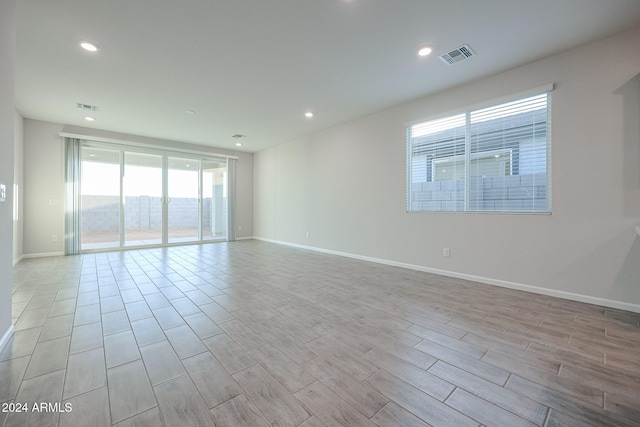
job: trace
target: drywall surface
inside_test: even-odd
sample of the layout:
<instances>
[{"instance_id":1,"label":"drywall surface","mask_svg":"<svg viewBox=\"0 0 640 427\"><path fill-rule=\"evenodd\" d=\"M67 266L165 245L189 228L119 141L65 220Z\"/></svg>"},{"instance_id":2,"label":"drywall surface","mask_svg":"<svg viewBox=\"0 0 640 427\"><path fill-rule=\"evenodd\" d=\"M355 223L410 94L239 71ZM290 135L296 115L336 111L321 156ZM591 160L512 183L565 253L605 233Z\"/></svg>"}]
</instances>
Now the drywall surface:
<instances>
[{"instance_id":1,"label":"drywall surface","mask_svg":"<svg viewBox=\"0 0 640 427\"><path fill-rule=\"evenodd\" d=\"M71 126L29 119L24 119L24 255L29 256L64 254L64 147L61 132L82 135L99 140L139 144L177 150L188 150L238 156L236 188L236 226L240 228L236 233L236 238L251 237L253 233L253 153L238 152L177 142Z\"/></svg>"},{"instance_id":2,"label":"drywall surface","mask_svg":"<svg viewBox=\"0 0 640 427\"><path fill-rule=\"evenodd\" d=\"M14 172L13 217L13 263L18 263L23 254L23 212L24 204L22 198L22 194L24 183L23 175L24 153L24 136L23 127L24 121L22 116L16 110L15 117L14 140Z\"/></svg>"},{"instance_id":3,"label":"drywall surface","mask_svg":"<svg viewBox=\"0 0 640 427\"><path fill-rule=\"evenodd\" d=\"M59 135L63 125L47 122L24 119L24 188L23 192L24 208L24 237L23 248L25 255L64 254L64 153L62 141Z\"/></svg>"},{"instance_id":4,"label":"drywall surface","mask_svg":"<svg viewBox=\"0 0 640 427\"><path fill-rule=\"evenodd\" d=\"M640 28L630 31L455 88L429 96L255 154L254 160L254 235L259 238L411 266L554 294L580 298L640 311L640 239L634 229L640 221L640 55ZM406 213L406 125L439 117L551 83L556 86L552 94L552 214ZM444 248L450 248L451 258L442 257Z\"/></svg>"},{"instance_id":5,"label":"drywall surface","mask_svg":"<svg viewBox=\"0 0 640 427\"><path fill-rule=\"evenodd\" d=\"M11 334L12 329L11 322L11 297L12 293L11 274L13 254L13 193L14 167L15 97L14 85L15 43L15 0L0 1L0 151L0 183L6 186L6 200L0 203L0 351L6 343Z\"/></svg>"}]
</instances>

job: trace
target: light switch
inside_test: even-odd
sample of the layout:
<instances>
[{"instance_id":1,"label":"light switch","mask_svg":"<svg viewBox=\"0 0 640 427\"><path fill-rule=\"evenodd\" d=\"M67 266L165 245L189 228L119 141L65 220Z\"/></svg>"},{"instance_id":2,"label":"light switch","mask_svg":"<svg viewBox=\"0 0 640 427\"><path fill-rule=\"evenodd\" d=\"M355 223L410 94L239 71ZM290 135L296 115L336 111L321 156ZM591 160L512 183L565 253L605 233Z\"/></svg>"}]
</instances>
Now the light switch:
<instances>
[{"instance_id":1,"label":"light switch","mask_svg":"<svg viewBox=\"0 0 640 427\"><path fill-rule=\"evenodd\" d=\"M6 200L6 185L4 184L0 184L0 202L5 202Z\"/></svg>"}]
</instances>

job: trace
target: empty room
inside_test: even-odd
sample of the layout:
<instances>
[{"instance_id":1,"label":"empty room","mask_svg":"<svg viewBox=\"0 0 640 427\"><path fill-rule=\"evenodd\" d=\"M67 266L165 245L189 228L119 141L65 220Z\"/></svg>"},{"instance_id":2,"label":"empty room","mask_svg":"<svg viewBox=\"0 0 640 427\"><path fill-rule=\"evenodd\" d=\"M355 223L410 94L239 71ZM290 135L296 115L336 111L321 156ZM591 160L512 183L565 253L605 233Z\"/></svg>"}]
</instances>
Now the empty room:
<instances>
[{"instance_id":1,"label":"empty room","mask_svg":"<svg viewBox=\"0 0 640 427\"><path fill-rule=\"evenodd\" d=\"M640 426L640 3L636 0L275 0L134 0L0 0L0 426L230 426L352 427L457 426Z\"/></svg>"}]
</instances>

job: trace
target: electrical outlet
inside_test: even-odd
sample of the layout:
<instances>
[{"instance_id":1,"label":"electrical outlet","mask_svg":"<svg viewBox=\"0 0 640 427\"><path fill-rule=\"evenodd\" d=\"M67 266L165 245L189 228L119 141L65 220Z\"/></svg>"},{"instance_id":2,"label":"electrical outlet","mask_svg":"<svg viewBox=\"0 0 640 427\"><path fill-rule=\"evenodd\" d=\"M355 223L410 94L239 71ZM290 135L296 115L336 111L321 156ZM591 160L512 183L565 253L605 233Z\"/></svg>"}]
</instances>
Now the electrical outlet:
<instances>
[{"instance_id":1,"label":"electrical outlet","mask_svg":"<svg viewBox=\"0 0 640 427\"><path fill-rule=\"evenodd\" d=\"M242 231L242 227L240 224L238 227L238 231Z\"/></svg>"},{"instance_id":2,"label":"electrical outlet","mask_svg":"<svg viewBox=\"0 0 640 427\"><path fill-rule=\"evenodd\" d=\"M450 252L450 248L444 248L443 251L443 257L449 258L451 256Z\"/></svg>"},{"instance_id":3,"label":"electrical outlet","mask_svg":"<svg viewBox=\"0 0 640 427\"><path fill-rule=\"evenodd\" d=\"M307 231L305 236L307 240L308 239L310 238L310 232Z\"/></svg>"},{"instance_id":4,"label":"electrical outlet","mask_svg":"<svg viewBox=\"0 0 640 427\"><path fill-rule=\"evenodd\" d=\"M0 184L0 202L5 202L6 200L6 185L4 184Z\"/></svg>"}]
</instances>

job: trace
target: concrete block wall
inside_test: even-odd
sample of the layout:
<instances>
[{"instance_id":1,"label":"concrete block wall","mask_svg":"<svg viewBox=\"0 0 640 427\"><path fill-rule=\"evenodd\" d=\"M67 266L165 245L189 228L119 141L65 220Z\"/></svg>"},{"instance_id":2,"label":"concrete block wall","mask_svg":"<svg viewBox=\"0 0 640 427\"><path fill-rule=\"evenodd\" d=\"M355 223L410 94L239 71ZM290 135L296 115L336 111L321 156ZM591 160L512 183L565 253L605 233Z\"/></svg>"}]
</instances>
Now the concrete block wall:
<instances>
[{"instance_id":1,"label":"concrete block wall","mask_svg":"<svg viewBox=\"0 0 640 427\"><path fill-rule=\"evenodd\" d=\"M547 206L546 195L546 174L515 175L500 177L475 177L470 180L470 199L469 208L473 211L501 210L512 211L545 211ZM418 185L414 184L414 191L412 197L412 210L443 211L464 211L464 179L444 181L425 182Z\"/></svg>"},{"instance_id":2,"label":"concrete block wall","mask_svg":"<svg viewBox=\"0 0 640 427\"><path fill-rule=\"evenodd\" d=\"M207 228L211 226L211 213L212 199L208 198L207 199L203 199L203 227Z\"/></svg>"},{"instance_id":3,"label":"concrete block wall","mask_svg":"<svg viewBox=\"0 0 640 427\"><path fill-rule=\"evenodd\" d=\"M138 229L160 228L162 225L162 201L160 197L140 196L129 196L125 198L125 223L127 228Z\"/></svg>"},{"instance_id":4,"label":"concrete block wall","mask_svg":"<svg viewBox=\"0 0 640 427\"><path fill-rule=\"evenodd\" d=\"M119 229L119 196L83 195L82 200L82 214L81 223L83 231L97 230L102 231ZM134 197L125 197L125 223L128 228L144 229L151 228L160 228L162 224L162 202L160 197L138 196ZM172 198L169 207L169 222L172 226L181 227L193 227L198 225L198 198ZM212 199L205 199L203 205L203 227L211 227L211 213Z\"/></svg>"},{"instance_id":5,"label":"concrete block wall","mask_svg":"<svg viewBox=\"0 0 640 427\"><path fill-rule=\"evenodd\" d=\"M197 198L171 198L168 208L168 218L170 226L175 227L198 227L198 217L199 203Z\"/></svg>"},{"instance_id":6,"label":"concrete block wall","mask_svg":"<svg viewBox=\"0 0 640 427\"><path fill-rule=\"evenodd\" d=\"M119 196L95 196L83 195L81 201L82 210L81 219L81 223L82 231L98 230L102 231L119 229Z\"/></svg>"}]
</instances>

